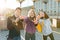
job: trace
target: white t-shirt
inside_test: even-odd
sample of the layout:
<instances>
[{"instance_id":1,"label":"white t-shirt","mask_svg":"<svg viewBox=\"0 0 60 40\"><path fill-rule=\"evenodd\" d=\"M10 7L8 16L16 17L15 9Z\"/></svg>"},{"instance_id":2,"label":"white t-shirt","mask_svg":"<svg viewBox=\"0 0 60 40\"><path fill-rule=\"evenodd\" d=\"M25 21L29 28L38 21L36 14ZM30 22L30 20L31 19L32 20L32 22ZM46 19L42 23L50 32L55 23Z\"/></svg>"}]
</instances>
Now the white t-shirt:
<instances>
[{"instance_id":1,"label":"white t-shirt","mask_svg":"<svg viewBox=\"0 0 60 40\"><path fill-rule=\"evenodd\" d=\"M48 35L52 33L51 24L51 23L50 19L43 19L45 20L41 19L39 20L40 24L43 20L44 24L44 25L42 29L43 35Z\"/></svg>"}]
</instances>

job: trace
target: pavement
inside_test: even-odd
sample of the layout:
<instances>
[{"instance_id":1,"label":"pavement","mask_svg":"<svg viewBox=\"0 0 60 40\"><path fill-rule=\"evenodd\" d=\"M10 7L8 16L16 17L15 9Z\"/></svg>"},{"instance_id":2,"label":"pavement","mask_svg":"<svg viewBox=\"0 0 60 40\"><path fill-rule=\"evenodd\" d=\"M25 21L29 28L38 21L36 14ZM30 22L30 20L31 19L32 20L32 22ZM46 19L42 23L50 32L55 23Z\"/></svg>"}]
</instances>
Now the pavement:
<instances>
[{"instance_id":1,"label":"pavement","mask_svg":"<svg viewBox=\"0 0 60 40\"><path fill-rule=\"evenodd\" d=\"M8 37L7 35L9 34L9 31L8 30L2 30L4 31L0 31L0 40L7 40L7 36ZM54 39L56 40L60 40L60 28L53 30ZM36 40L43 40L42 35L43 34L36 31L36 35L35 33L36 37ZM25 31L23 30L19 31L21 32L21 40L25 40ZM50 40L50 38L48 36L48 40Z\"/></svg>"}]
</instances>

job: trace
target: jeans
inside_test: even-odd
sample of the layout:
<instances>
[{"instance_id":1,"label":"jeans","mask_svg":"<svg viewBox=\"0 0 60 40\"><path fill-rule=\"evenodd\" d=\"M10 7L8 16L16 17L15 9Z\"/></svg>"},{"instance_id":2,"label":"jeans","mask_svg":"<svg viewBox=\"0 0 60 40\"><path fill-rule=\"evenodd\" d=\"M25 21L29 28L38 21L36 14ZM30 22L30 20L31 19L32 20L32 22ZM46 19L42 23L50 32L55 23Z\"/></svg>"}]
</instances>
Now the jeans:
<instances>
[{"instance_id":1,"label":"jeans","mask_svg":"<svg viewBox=\"0 0 60 40\"><path fill-rule=\"evenodd\" d=\"M17 36L12 39L14 40L21 40L21 37L19 36Z\"/></svg>"},{"instance_id":2,"label":"jeans","mask_svg":"<svg viewBox=\"0 0 60 40\"><path fill-rule=\"evenodd\" d=\"M43 40L47 40L47 37L49 36L51 40L55 40L54 39L52 32L50 35L47 36L43 35Z\"/></svg>"},{"instance_id":3,"label":"jeans","mask_svg":"<svg viewBox=\"0 0 60 40\"><path fill-rule=\"evenodd\" d=\"M35 34L31 34L27 33L25 35L25 40L31 40L29 39L34 40L35 40Z\"/></svg>"}]
</instances>

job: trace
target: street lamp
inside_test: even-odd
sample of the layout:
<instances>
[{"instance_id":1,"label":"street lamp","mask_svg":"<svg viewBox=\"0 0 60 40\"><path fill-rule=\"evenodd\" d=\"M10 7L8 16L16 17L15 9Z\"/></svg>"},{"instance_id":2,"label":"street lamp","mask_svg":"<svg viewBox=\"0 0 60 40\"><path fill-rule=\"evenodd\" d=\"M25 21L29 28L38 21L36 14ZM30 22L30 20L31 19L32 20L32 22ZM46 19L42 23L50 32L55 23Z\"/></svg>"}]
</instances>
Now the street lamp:
<instances>
[{"instance_id":1,"label":"street lamp","mask_svg":"<svg viewBox=\"0 0 60 40\"><path fill-rule=\"evenodd\" d=\"M25 0L16 0L20 3L20 7L21 7L21 3Z\"/></svg>"}]
</instances>

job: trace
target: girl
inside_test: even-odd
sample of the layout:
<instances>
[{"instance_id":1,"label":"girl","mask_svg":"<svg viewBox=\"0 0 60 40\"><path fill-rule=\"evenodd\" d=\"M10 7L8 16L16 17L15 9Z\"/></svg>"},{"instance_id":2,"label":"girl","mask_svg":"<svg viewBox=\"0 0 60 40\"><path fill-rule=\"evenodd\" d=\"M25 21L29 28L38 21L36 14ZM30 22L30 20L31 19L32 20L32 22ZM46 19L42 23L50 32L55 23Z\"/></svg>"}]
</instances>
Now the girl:
<instances>
[{"instance_id":1,"label":"girl","mask_svg":"<svg viewBox=\"0 0 60 40\"><path fill-rule=\"evenodd\" d=\"M28 13L28 17L24 20L25 24L26 32L25 36L25 40L31 40L29 39L34 40L35 40L35 34L36 30L34 21L36 17L35 18L35 13L33 9L30 9Z\"/></svg>"},{"instance_id":2,"label":"girl","mask_svg":"<svg viewBox=\"0 0 60 40\"><path fill-rule=\"evenodd\" d=\"M39 14L40 18L41 17L39 21L41 21L39 22L43 25L42 29L43 35L43 40L47 40L48 35L49 36L51 40L54 40L53 33L51 27L51 22L48 15L47 16L46 12L40 11Z\"/></svg>"}]
</instances>

